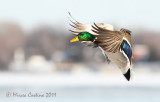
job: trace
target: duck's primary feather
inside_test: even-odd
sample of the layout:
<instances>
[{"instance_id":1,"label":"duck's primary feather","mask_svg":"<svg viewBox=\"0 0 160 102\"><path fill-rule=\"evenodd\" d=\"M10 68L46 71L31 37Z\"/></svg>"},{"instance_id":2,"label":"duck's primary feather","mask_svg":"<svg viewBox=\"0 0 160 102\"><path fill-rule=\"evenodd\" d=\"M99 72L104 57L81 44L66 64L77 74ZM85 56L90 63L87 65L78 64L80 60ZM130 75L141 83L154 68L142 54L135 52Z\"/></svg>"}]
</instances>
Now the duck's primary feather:
<instances>
[{"instance_id":1,"label":"duck's primary feather","mask_svg":"<svg viewBox=\"0 0 160 102\"><path fill-rule=\"evenodd\" d=\"M91 29L92 29L92 26L90 24L84 24L84 23L79 22L74 19L70 13L69 14L72 20L69 19L70 21L72 23L69 25L76 29L69 30L74 33L76 36L78 33L81 33L81 32L88 32L94 35L96 35L96 33L94 33ZM72 21L73 20L73 21Z\"/></svg>"}]
</instances>

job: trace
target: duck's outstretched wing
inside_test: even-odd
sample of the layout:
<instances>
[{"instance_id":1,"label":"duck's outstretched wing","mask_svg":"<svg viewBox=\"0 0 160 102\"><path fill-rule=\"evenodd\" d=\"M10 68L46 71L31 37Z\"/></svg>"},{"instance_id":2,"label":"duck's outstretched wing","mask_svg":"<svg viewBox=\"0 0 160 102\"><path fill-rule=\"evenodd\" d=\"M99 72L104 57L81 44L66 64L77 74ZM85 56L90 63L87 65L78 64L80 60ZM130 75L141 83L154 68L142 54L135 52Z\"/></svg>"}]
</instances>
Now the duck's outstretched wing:
<instances>
[{"instance_id":1,"label":"duck's outstretched wing","mask_svg":"<svg viewBox=\"0 0 160 102\"><path fill-rule=\"evenodd\" d=\"M69 30L74 33L76 36L78 33L80 33L80 32L88 32L94 35L98 35L91 30L92 28L91 24L84 24L84 23L81 23L77 21L71 16L71 14L69 13L70 16L71 17L71 19L69 19L71 23L70 23L70 26L71 26L76 29ZM71 20L72 19L72 20Z\"/></svg>"},{"instance_id":2,"label":"duck's outstretched wing","mask_svg":"<svg viewBox=\"0 0 160 102\"><path fill-rule=\"evenodd\" d=\"M73 22L73 20L71 25L70 23L71 26L75 28L76 29L69 30L72 32L76 34L80 33L81 32L88 32L92 34L96 34L91 31L92 28L90 24L85 24L78 22Z\"/></svg>"},{"instance_id":3,"label":"duck's outstretched wing","mask_svg":"<svg viewBox=\"0 0 160 102\"><path fill-rule=\"evenodd\" d=\"M95 24L93 24L95 25L91 27L93 28L92 31L94 32L98 34L98 35L95 36L97 37L94 43L101 47L102 47L103 50L107 52L111 52L114 53L118 50L119 50L120 47L123 41L123 38L125 34L123 32L119 31L113 31L105 29L104 29L100 27Z\"/></svg>"}]
</instances>

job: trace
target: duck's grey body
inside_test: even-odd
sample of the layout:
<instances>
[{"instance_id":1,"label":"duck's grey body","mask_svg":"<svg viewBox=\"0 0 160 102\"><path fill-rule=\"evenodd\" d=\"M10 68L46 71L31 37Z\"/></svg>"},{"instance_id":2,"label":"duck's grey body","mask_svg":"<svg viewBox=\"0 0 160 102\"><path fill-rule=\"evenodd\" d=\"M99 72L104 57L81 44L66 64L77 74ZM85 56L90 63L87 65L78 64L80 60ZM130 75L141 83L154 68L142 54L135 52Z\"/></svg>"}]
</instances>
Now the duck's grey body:
<instances>
[{"instance_id":1,"label":"duck's grey body","mask_svg":"<svg viewBox=\"0 0 160 102\"><path fill-rule=\"evenodd\" d=\"M115 63L122 72L124 76L125 76L127 80L130 80L131 76L132 62L132 52L131 54L126 53L122 47L123 47L122 44L124 40L127 44L128 42L128 46L130 49L129 51L131 52L131 46L130 31L126 29L122 29L119 31L114 31L114 27L110 24L106 24L102 23L95 24L93 25L80 23L76 21L77 22L71 22L75 25L71 25L75 28L77 29L73 30L70 30L76 34L80 33L81 32L88 32L96 36L97 37L94 42L94 44L95 44L101 48L106 55L108 59Z\"/></svg>"}]
</instances>

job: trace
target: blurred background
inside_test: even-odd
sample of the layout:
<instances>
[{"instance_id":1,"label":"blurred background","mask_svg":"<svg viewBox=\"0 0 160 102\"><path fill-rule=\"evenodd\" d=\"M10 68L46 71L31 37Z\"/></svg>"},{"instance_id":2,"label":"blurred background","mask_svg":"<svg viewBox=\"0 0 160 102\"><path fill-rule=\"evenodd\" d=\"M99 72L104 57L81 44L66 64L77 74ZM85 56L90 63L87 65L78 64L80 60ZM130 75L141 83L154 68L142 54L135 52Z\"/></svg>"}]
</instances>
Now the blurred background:
<instances>
[{"instance_id":1,"label":"blurred background","mask_svg":"<svg viewBox=\"0 0 160 102\"><path fill-rule=\"evenodd\" d=\"M94 0L96 1L90 0L35 0L0 0L0 97L0 101L5 102L10 102L11 100L14 102L42 101L67 102L81 102L79 101L88 102L132 102L159 102L160 92L160 25L159 21L160 15L158 11L160 9L158 0L140 0L142 1L134 0ZM133 56L134 56L133 63L133 76L131 81L129 82L125 79L120 71L115 64L112 63L108 64L100 50L101 49L89 47L79 42L71 43L68 41L74 37L67 29L72 29L69 25L68 14L68 10L76 20L83 23L93 24L94 22L99 23L107 23L112 24L117 31L121 28L126 28L132 30ZM56 98L42 98L6 97L6 92L16 92L20 94L26 94L30 92L41 94L49 92L56 93Z\"/></svg>"}]
</instances>

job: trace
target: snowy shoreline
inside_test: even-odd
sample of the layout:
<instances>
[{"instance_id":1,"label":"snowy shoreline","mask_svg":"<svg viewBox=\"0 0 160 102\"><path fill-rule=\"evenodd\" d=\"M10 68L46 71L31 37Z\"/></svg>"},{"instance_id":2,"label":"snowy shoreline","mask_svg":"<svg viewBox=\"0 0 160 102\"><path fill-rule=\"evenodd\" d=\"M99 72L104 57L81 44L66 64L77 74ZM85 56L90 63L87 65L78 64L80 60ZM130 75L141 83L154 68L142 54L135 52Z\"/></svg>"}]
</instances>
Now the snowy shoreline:
<instances>
[{"instance_id":1,"label":"snowy shoreline","mask_svg":"<svg viewBox=\"0 0 160 102\"><path fill-rule=\"evenodd\" d=\"M113 85L122 86L137 86L135 85L142 86L159 86L160 84L160 80L159 82L160 76L160 74L151 72L152 73L133 73L134 76L133 76L132 80L128 82L123 76L121 73L106 74L102 73L85 73L73 74L51 73L45 73L41 74L37 73L21 73L5 72L1 72L0 75L0 79L1 81L0 86L7 85L18 85L37 86L43 86L47 85L52 86L109 86Z\"/></svg>"}]
</instances>

